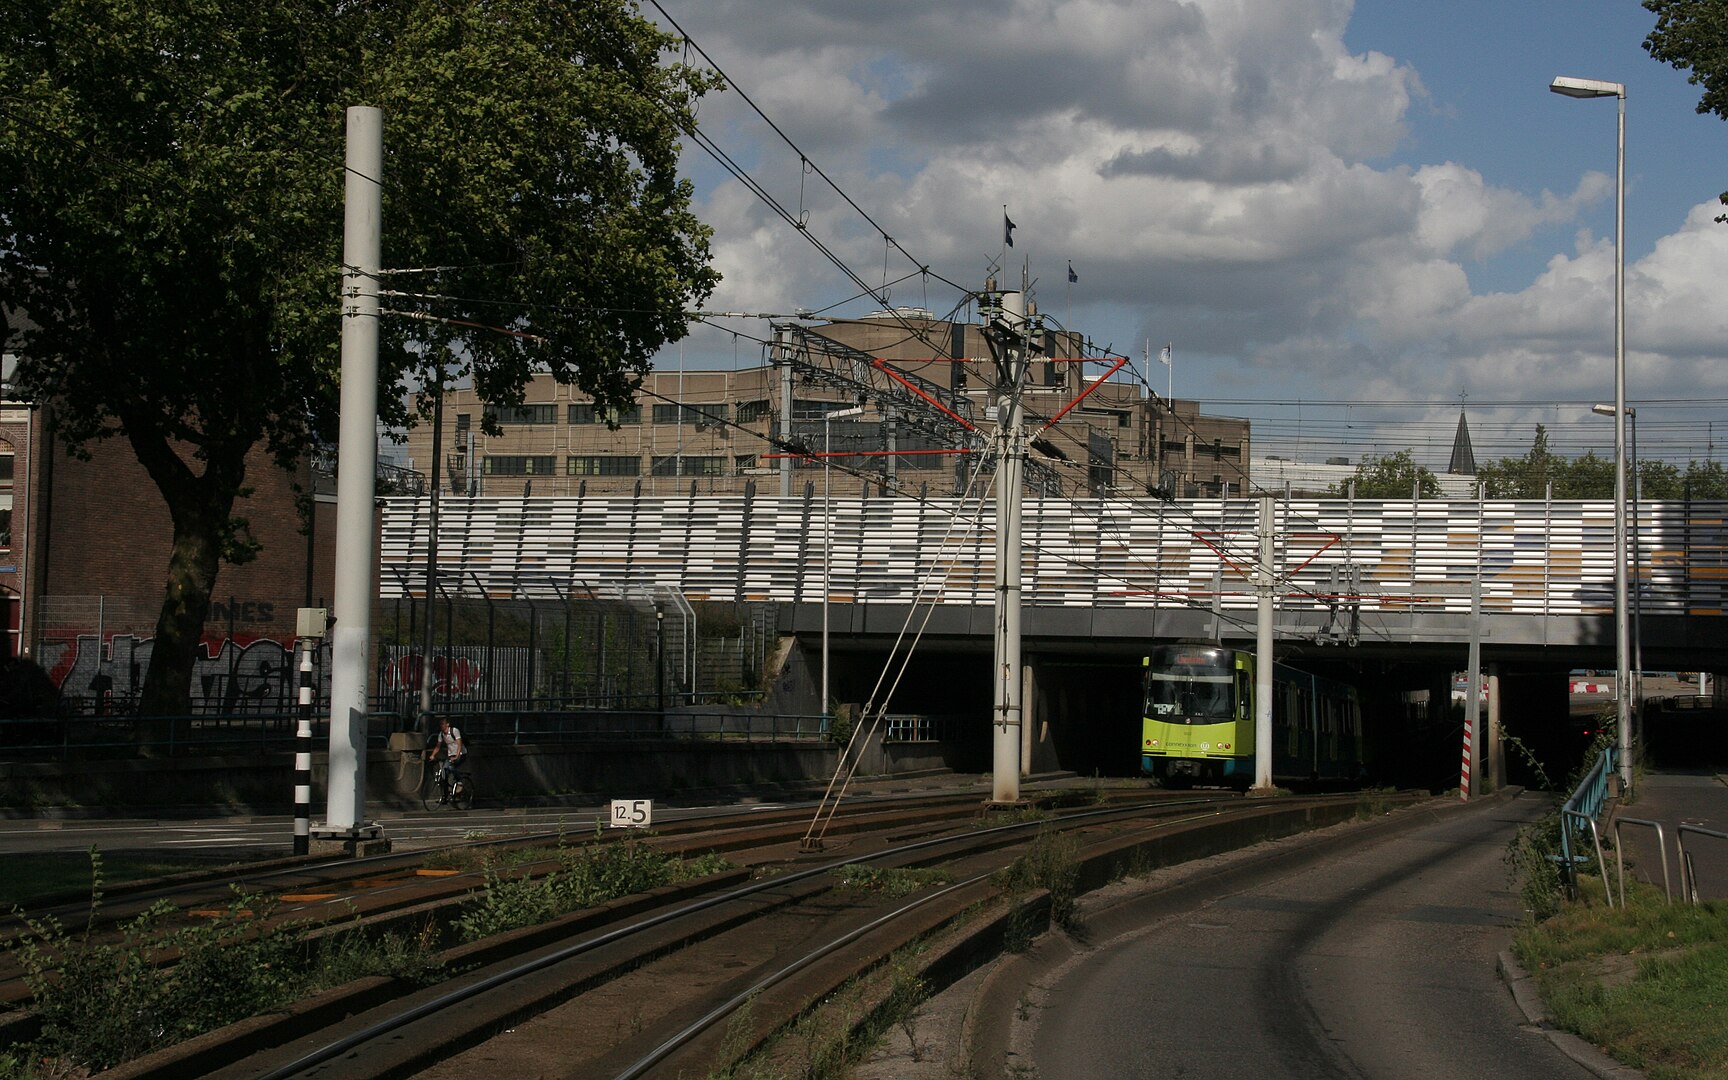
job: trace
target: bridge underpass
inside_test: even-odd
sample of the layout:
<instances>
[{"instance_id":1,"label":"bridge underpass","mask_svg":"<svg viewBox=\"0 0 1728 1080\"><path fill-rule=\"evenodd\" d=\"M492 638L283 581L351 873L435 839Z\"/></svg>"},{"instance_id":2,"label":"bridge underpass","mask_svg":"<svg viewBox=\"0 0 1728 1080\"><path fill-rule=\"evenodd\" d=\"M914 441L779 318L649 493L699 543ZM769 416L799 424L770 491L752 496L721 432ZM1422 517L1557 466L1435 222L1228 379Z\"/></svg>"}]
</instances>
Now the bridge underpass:
<instances>
[{"instance_id":1,"label":"bridge underpass","mask_svg":"<svg viewBox=\"0 0 1728 1080\"><path fill-rule=\"evenodd\" d=\"M1152 641L1205 640L1252 650L1252 627L1202 613L1166 617L1178 627L1153 637L1131 632L1144 615L1119 618L1029 607L1024 611L1027 727L1023 759L1026 772L1069 770L1084 776L1138 776L1142 657ZM1468 668L1468 619L1447 618L1424 639L1387 637L1350 644L1318 641L1315 623L1280 617L1276 649L1279 661L1359 688L1371 742L1373 778L1380 783L1445 791L1459 782L1462 709L1453 696L1454 676ZM1484 617L1479 632L1485 691L1495 698L1502 740L1485 748L1481 766L1486 774L1531 787L1558 786L1577 767L1590 739L1592 702L1577 716L1570 688L1573 670L1613 668L1612 620L1565 646L1529 640L1541 627ZM977 772L990 769L991 635L986 612L938 611L923 621L923 632L887 706L888 712L936 715L946 720L954 768ZM862 705L873 698L901 630L914 612L829 603L830 685L835 700ZM1647 670L1697 670L1712 659L1681 620L1650 619L1643 626ZM820 649L821 605L786 605L778 623L793 632L811 665Z\"/></svg>"},{"instance_id":2,"label":"bridge underpass","mask_svg":"<svg viewBox=\"0 0 1728 1080\"><path fill-rule=\"evenodd\" d=\"M995 571L993 505L944 499L713 496L445 499L441 512L436 587L440 593L506 598L637 597L777 606L806 657L818 644L826 596L835 697L866 701L897 635L918 636L918 653L889 706L894 711L980 717L987 738ZM1401 718L1381 749L1409 775L1455 774L1458 743L1449 713L1451 673L1465 668L1472 633L1478 637L1484 665L1496 671L1506 725L1558 777L1569 769L1567 672L1614 667L1612 502L1337 499L1279 502L1274 512L1278 653L1301 666L1348 665L1378 701L1396 701ZM1118 750L1104 718L1125 710L1135 724L1139 656L1148 642L1193 639L1252 644L1255 597L1249 582L1260 506L1255 499L1195 501L1027 499L1023 527L1024 653L1032 680L1029 765L1115 772ZM1722 670L1728 631L1728 502L1643 503L1640 510L1633 592L1645 670ZM425 596L428 500L386 499L382 528L383 596ZM1423 689L1434 704L1413 720L1403 696Z\"/></svg>"}]
</instances>

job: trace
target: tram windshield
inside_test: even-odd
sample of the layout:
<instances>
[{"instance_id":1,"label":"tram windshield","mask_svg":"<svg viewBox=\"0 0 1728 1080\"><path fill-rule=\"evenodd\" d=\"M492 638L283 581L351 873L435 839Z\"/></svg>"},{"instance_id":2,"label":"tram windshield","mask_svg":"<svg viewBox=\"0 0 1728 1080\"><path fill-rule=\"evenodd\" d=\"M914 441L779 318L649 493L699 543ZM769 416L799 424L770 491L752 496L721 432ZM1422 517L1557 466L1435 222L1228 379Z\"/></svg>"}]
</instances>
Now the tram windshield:
<instances>
[{"instance_id":1,"label":"tram windshield","mask_svg":"<svg viewBox=\"0 0 1728 1080\"><path fill-rule=\"evenodd\" d=\"M1171 648L1158 650L1148 658L1145 691L1145 713L1147 717L1174 720L1227 721L1235 717L1233 694L1235 681L1229 652L1219 649L1191 649Z\"/></svg>"}]
</instances>

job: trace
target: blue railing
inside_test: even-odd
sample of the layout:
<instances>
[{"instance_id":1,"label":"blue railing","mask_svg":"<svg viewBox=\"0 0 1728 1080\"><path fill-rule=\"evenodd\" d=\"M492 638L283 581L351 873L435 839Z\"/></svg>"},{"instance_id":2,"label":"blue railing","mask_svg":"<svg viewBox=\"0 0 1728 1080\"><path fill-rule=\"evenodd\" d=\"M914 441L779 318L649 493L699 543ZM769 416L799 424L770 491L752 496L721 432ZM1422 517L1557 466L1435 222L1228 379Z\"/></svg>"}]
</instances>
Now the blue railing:
<instances>
[{"instance_id":1,"label":"blue railing","mask_svg":"<svg viewBox=\"0 0 1728 1080\"><path fill-rule=\"evenodd\" d=\"M1607 803L1610 777L1615 773L1619 748L1611 745L1603 749L1597 760L1562 807L1560 835L1562 860L1568 884L1575 882L1576 866L1587 857L1575 855L1573 851L1574 831L1580 840L1589 839L1599 847L1599 835L1595 831L1595 825ZM1608 878L1604 869L1604 882Z\"/></svg>"}]
</instances>

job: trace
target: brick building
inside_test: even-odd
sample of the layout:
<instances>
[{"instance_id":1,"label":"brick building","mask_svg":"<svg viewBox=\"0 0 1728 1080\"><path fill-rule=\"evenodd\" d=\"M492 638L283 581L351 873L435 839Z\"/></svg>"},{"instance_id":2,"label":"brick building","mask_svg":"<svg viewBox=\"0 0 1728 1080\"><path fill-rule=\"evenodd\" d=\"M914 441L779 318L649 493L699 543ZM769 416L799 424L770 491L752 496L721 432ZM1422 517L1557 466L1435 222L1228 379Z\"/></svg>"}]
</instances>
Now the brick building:
<instances>
[{"instance_id":1,"label":"brick building","mask_svg":"<svg viewBox=\"0 0 1728 1080\"><path fill-rule=\"evenodd\" d=\"M995 424L996 374L980 325L937 320L922 310L901 309L861 319L777 326L766 364L737 370L653 371L645 380L635 409L603 416L584 394L545 375L532 379L521 405L499 407L480 401L472 389L452 389L445 396L439 446L441 487L448 492L498 496L701 492L734 493L753 481L759 489L792 492L822 474L822 461L779 452L774 441L781 436L888 490L962 492ZM1164 493L1174 498L1209 497L1246 490L1250 430L1244 419L1202 416L1195 402L1168 402L1120 376L1099 382L1106 365L1081 357L1079 335L1041 330L1041 358L1031 363L1024 400L1029 428L1037 431L1027 485L1073 496ZM428 424L408 433L407 465L424 475L432 472L433 428ZM502 432L488 437L480 428L489 413Z\"/></svg>"},{"instance_id":2,"label":"brick building","mask_svg":"<svg viewBox=\"0 0 1728 1080\"><path fill-rule=\"evenodd\" d=\"M8 353L0 402L0 593L6 636L4 657L26 657L41 665L76 707L112 697L122 704L140 688L164 594L173 529L163 498L122 438L88 443L89 460L75 458L53 439L53 406L16 400L10 385L14 358ZM253 563L221 566L192 690L195 706L273 707L293 696L290 666L297 607L319 606L331 592L335 512L333 484L306 464L296 475L283 472L261 448L249 459L247 482L254 492L235 507L263 548ZM311 534L304 529L292 485L316 487Z\"/></svg>"}]
</instances>

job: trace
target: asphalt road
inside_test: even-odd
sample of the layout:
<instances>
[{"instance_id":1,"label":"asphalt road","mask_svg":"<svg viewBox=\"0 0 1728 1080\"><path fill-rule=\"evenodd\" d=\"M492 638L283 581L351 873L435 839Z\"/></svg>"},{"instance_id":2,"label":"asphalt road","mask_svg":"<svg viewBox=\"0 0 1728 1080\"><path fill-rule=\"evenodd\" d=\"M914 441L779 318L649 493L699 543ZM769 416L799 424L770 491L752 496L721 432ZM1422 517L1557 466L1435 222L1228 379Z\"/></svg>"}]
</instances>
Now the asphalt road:
<instances>
[{"instance_id":1,"label":"asphalt road","mask_svg":"<svg viewBox=\"0 0 1728 1080\"><path fill-rule=\"evenodd\" d=\"M1506 843L1518 827L1541 814L1536 797L1499 801L1448 816L1379 844L1264 878L1216 900L1106 941L1097 941L1042 983L1016 1042L1024 1046L1016 1061L1038 1076L1258 1080L1540 1078L1584 1080L1595 1075L1530 1028L1496 971L1496 959L1523 915L1503 862Z\"/></svg>"}]
</instances>

